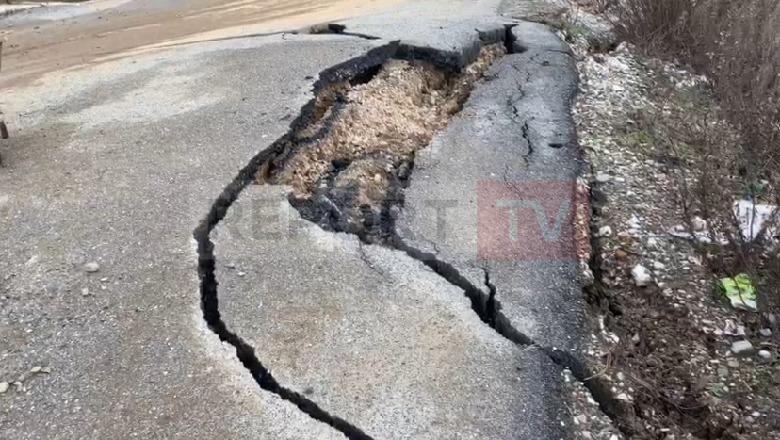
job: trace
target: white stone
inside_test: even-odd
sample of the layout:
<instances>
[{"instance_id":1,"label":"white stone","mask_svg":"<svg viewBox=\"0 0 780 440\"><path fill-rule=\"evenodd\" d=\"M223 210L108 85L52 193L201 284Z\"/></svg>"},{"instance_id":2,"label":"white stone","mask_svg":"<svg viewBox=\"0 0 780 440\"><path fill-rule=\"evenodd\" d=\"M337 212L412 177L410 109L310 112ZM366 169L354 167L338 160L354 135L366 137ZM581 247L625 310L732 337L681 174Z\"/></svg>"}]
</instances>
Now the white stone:
<instances>
[{"instance_id":1,"label":"white stone","mask_svg":"<svg viewBox=\"0 0 780 440\"><path fill-rule=\"evenodd\" d=\"M652 280L652 276L648 269L641 265L637 265L632 269L631 273L635 283L637 286L642 287L649 285Z\"/></svg>"},{"instance_id":2,"label":"white stone","mask_svg":"<svg viewBox=\"0 0 780 440\"><path fill-rule=\"evenodd\" d=\"M650 248L657 248L658 246L658 241L653 237L652 237L647 240L647 246Z\"/></svg>"},{"instance_id":3,"label":"white stone","mask_svg":"<svg viewBox=\"0 0 780 440\"><path fill-rule=\"evenodd\" d=\"M732 343L731 348L731 352L735 354L747 354L753 352L754 348L751 342L746 340L740 340Z\"/></svg>"},{"instance_id":4,"label":"white stone","mask_svg":"<svg viewBox=\"0 0 780 440\"><path fill-rule=\"evenodd\" d=\"M759 350L758 352L758 356L763 359L766 360L770 360L772 356L771 352L767 350Z\"/></svg>"},{"instance_id":5,"label":"white stone","mask_svg":"<svg viewBox=\"0 0 780 440\"><path fill-rule=\"evenodd\" d=\"M98 263L96 262L89 262L84 265L84 270L89 273L94 273L99 271L100 267Z\"/></svg>"},{"instance_id":6,"label":"white stone","mask_svg":"<svg viewBox=\"0 0 780 440\"><path fill-rule=\"evenodd\" d=\"M765 328L759 330L760 335L764 337L769 337L773 334L772 333L771 329L767 328Z\"/></svg>"},{"instance_id":7,"label":"white stone","mask_svg":"<svg viewBox=\"0 0 780 440\"><path fill-rule=\"evenodd\" d=\"M612 235L612 230L610 226L604 226L599 229L598 234L601 237L608 237Z\"/></svg>"},{"instance_id":8,"label":"white stone","mask_svg":"<svg viewBox=\"0 0 780 440\"><path fill-rule=\"evenodd\" d=\"M707 221L697 216L690 221L695 232L702 232L706 230L707 228Z\"/></svg>"},{"instance_id":9,"label":"white stone","mask_svg":"<svg viewBox=\"0 0 780 440\"><path fill-rule=\"evenodd\" d=\"M0 394L4 394L9 388L9 383L7 382L0 382Z\"/></svg>"},{"instance_id":10,"label":"white stone","mask_svg":"<svg viewBox=\"0 0 780 440\"><path fill-rule=\"evenodd\" d=\"M595 177L596 182L601 183L605 183L609 182L612 178L611 177L608 173L604 172L599 172Z\"/></svg>"}]
</instances>

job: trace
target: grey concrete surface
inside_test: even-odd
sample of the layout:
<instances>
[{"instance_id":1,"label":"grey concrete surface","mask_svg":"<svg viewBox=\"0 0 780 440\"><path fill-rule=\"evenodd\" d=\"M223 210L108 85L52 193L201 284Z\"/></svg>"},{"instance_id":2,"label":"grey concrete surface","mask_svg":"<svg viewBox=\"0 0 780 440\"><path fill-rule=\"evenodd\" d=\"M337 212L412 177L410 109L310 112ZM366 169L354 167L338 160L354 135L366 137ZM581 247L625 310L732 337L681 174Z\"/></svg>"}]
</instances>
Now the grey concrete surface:
<instances>
[{"instance_id":1,"label":"grey concrete surface","mask_svg":"<svg viewBox=\"0 0 780 440\"><path fill-rule=\"evenodd\" d=\"M220 191L252 156L286 131L288 124L311 95L310 88L320 70L363 53L378 43L338 36L285 37L208 44L111 63L90 70L50 76L35 87L1 94L14 134L1 148L5 167L0 169L0 310L0 381L14 382L24 375L23 389L13 386L0 397L0 439L228 438L343 438L340 434L303 414L293 405L259 389L247 372L202 324L199 307L199 284L192 232ZM99 272L86 274L81 265L94 261L100 264ZM50 367L50 374L28 374L34 366Z\"/></svg>"},{"instance_id":2,"label":"grey concrete surface","mask_svg":"<svg viewBox=\"0 0 780 440\"><path fill-rule=\"evenodd\" d=\"M579 166L574 128L569 112L569 103L576 89L575 66L566 46L545 26L529 23L522 23L513 28L517 53L508 56L498 62L489 74L490 80L477 87L458 116L416 158L412 181L405 194L405 206L397 225L401 237L409 246L438 255L438 259L452 265L474 285L489 290L484 281L484 270L488 271L504 313L516 328L543 346L575 350L579 347L584 325L584 307L576 260L573 254L550 256L547 247L521 249L521 255L497 256L480 252L481 240L500 237L500 246L511 246L506 228L490 221L480 223L479 218L487 209L495 209L497 195L500 191L514 193L518 199L545 202L545 187L574 182ZM564 232L555 242L574 242L571 233ZM547 210L545 220L553 225L555 211ZM572 199L574 188L572 184L566 195Z\"/></svg>"},{"instance_id":3,"label":"grey concrete surface","mask_svg":"<svg viewBox=\"0 0 780 440\"><path fill-rule=\"evenodd\" d=\"M480 47L480 40L474 38L475 29L480 35L483 43L491 43L503 41L505 32L504 23L510 22L496 15L496 9L500 3L496 0L478 1L457 0L448 2L446 7L442 7L442 2L434 0L422 0L412 2L393 9L392 13L381 13L336 22L346 26L346 32L361 34L381 38L389 41L398 40L403 47L414 47L414 57L430 56L434 61L462 67L474 60L478 55Z\"/></svg>"},{"instance_id":4,"label":"grey concrete surface","mask_svg":"<svg viewBox=\"0 0 780 440\"><path fill-rule=\"evenodd\" d=\"M329 413L346 419L375 439L565 439L567 419L560 394L558 369L538 348L521 349L496 333L474 315L462 291L405 254L375 245L361 244L355 236L326 232L301 218L288 203L285 188L276 186L249 186L232 207L214 233L219 284L220 308L225 324L256 349L257 356L280 382L316 402Z\"/></svg>"},{"instance_id":5,"label":"grey concrete surface","mask_svg":"<svg viewBox=\"0 0 780 440\"><path fill-rule=\"evenodd\" d=\"M474 56L480 35L489 41L501 35L504 21L494 14L499 2L425 0L386 14L345 21L348 31L380 36L379 42L334 35L249 38L184 46L45 77L25 89L0 92L0 99L13 137L0 145L0 216L0 382L21 382L0 395L0 439L142 438L313 439L343 438L342 434L310 418L287 401L260 389L227 346L205 327L199 309L199 284L192 232L224 187L252 157L282 135L308 99L319 71L392 40L446 53L460 65ZM284 195L249 187L215 234L220 300L224 322L255 347L258 357L281 383L377 438L569 438L569 429L559 387L559 369L537 348L521 349L497 335L472 312L461 291L405 255L383 248L361 245L352 237L326 233L305 222L292 222L281 238L266 240L264 217L252 212L261 200L281 203ZM486 268L512 323L545 345L575 348L582 306L573 268L566 261L552 264L482 261L475 257L475 184L484 179L519 181L574 178L577 168L572 130L565 103L575 84L570 60L562 47L549 47L549 32L525 24L514 31L528 51L505 58L476 91L461 115L419 157L399 227L409 244L433 251L481 286ZM456 201L447 212L446 239L439 237L429 201ZM90 261L100 264L97 273L83 270ZM51 372L29 372L40 365Z\"/></svg>"}]
</instances>

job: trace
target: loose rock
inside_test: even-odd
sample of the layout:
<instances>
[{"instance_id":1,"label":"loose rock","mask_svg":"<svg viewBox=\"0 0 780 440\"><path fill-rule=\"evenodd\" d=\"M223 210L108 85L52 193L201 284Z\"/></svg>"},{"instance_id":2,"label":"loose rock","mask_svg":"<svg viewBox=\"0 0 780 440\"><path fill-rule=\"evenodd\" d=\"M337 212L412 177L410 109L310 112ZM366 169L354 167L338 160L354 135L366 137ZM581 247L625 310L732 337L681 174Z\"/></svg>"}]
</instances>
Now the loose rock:
<instances>
[{"instance_id":1,"label":"loose rock","mask_svg":"<svg viewBox=\"0 0 780 440\"><path fill-rule=\"evenodd\" d=\"M8 391L9 387L10 386L8 382L0 382L0 394L3 394Z\"/></svg>"},{"instance_id":2,"label":"loose rock","mask_svg":"<svg viewBox=\"0 0 780 440\"><path fill-rule=\"evenodd\" d=\"M731 348L731 352L738 355L743 354L748 354L753 352L754 348L751 342L746 340L736 341L736 342L732 343Z\"/></svg>"},{"instance_id":3,"label":"loose rock","mask_svg":"<svg viewBox=\"0 0 780 440\"><path fill-rule=\"evenodd\" d=\"M89 262L85 264L83 268L84 268L85 272L90 273L94 273L99 271L100 267L98 263L96 262Z\"/></svg>"},{"instance_id":4,"label":"loose rock","mask_svg":"<svg viewBox=\"0 0 780 440\"><path fill-rule=\"evenodd\" d=\"M647 268L641 265L636 265L631 272L633 278L636 286L643 287L649 285L652 280L652 276Z\"/></svg>"},{"instance_id":5,"label":"loose rock","mask_svg":"<svg viewBox=\"0 0 780 440\"><path fill-rule=\"evenodd\" d=\"M697 216L692 219L691 223L693 228L695 232L702 232L706 230L707 228L707 221Z\"/></svg>"}]
</instances>

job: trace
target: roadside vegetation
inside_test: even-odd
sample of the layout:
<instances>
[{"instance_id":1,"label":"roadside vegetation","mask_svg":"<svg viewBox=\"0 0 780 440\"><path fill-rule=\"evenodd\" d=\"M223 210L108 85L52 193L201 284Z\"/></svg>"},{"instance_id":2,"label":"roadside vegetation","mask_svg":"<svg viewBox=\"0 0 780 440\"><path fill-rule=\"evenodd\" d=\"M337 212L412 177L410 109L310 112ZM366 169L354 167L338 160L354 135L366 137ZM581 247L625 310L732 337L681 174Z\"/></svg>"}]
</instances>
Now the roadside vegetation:
<instances>
[{"instance_id":1,"label":"roadside vegetation","mask_svg":"<svg viewBox=\"0 0 780 440\"><path fill-rule=\"evenodd\" d=\"M778 205L780 178L780 2L772 0L604 0L600 6L610 19L619 38L633 43L646 54L688 65L695 71L706 75L718 106L713 109L698 104L686 117L674 122L665 143L694 165L695 178L690 185L681 182L687 219L698 215L708 222L708 231L713 239L726 239L727 247L707 247L711 267L719 274L749 273L759 286L760 308L767 312L780 306L780 262L774 238L776 220L762 224L764 231L756 231L757 238L745 237L739 230L739 223L731 206L735 199L749 199L759 204ZM722 120L736 129L737 137L727 135Z\"/></svg>"},{"instance_id":2,"label":"roadside vegetation","mask_svg":"<svg viewBox=\"0 0 780 440\"><path fill-rule=\"evenodd\" d=\"M780 2L771 0L572 0L564 13L543 20L558 26L577 54L582 89L575 110L580 143L591 170L593 255L590 265L595 281L587 292L601 331L591 353L599 379L609 383L619 407L613 420L627 439L780 439L780 248L778 244L780 192ZM729 301L723 280L731 280L737 291L736 301ZM757 295L752 307L743 303L750 289ZM582 438L608 439L612 436L588 432Z\"/></svg>"}]
</instances>

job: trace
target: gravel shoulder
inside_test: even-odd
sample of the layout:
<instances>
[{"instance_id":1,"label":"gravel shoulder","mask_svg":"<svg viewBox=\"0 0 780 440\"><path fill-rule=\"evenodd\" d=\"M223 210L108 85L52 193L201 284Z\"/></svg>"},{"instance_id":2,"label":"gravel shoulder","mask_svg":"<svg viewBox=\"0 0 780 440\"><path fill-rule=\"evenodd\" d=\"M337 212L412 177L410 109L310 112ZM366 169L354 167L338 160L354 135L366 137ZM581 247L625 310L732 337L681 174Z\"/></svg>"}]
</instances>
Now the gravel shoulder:
<instances>
[{"instance_id":1,"label":"gravel shoulder","mask_svg":"<svg viewBox=\"0 0 780 440\"><path fill-rule=\"evenodd\" d=\"M589 51L587 41L578 40L578 63L583 85L575 109L579 138L589 163L594 213L592 229L594 248L592 267L597 277L590 298L603 325L592 341L592 358L622 404L624 427L636 438L687 438L770 439L779 438L780 374L777 363L777 339L755 313L732 309L717 293L716 280L699 248L686 236L688 220L698 233L704 233L705 224L695 218L686 219L683 209L684 182L692 182L695 171L662 133L681 130L680 121L695 120L694 114L717 114L717 105L709 93L707 79L691 73L683 67L642 56L630 46L622 44L610 52Z\"/></svg>"}]
</instances>

